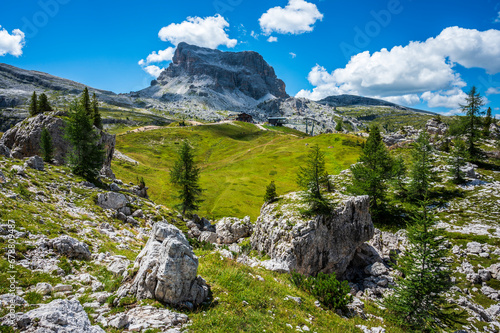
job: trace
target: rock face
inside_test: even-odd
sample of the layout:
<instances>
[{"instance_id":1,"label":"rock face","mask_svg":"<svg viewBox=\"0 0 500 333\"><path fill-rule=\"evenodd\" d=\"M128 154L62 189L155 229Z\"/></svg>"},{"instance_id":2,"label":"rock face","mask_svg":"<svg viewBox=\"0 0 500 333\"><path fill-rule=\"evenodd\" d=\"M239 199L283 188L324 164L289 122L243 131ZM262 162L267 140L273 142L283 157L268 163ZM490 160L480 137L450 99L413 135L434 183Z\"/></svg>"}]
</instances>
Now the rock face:
<instances>
[{"instance_id":1,"label":"rock face","mask_svg":"<svg viewBox=\"0 0 500 333\"><path fill-rule=\"evenodd\" d=\"M425 126L427 132L431 135L444 135L447 131L449 127L449 126L438 119L437 118L433 118L429 120L428 120Z\"/></svg>"},{"instance_id":2,"label":"rock face","mask_svg":"<svg viewBox=\"0 0 500 333\"><path fill-rule=\"evenodd\" d=\"M292 193L283 197L281 207L276 203L264 205L254 228L254 232L251 238L252 247L258 251L263 251L269 255L274 263L289 270L295 270L303 274L313 275L319 272L330 273L335 272L338 277L342 276L355 254L357 248L374 235L374 228L369 211L369 196L350 197L338 195L341 200L329 216L317 216L311 219L306 219L301 216L296 207L301 205L300 198L297 193Z\"/></svg>"},{"instance_id":3,"label":"rock face","mask_svg":"<svg viewBox=\"0 0 500 333\"><path fill-rule=\"evenodd\" d=\"M237 242L239 239L250 236L252 229L252 224L250 223L250 219L248 216L241 220L237 218L227 217L222 218L216 225L216 229L217 241L220 244L231 244Z\"/></svg>"},{"instance_id":4,"label":"rock face","mask_svg":"<svg viewBox=\"0 0 500 333\"><path fill-rule=\"evenodd\" d=\"M192 307L204 301L208 294L208 287L204 279L197 276L198 260L187 240L180 230L174 226L164 222L158 222L154 226L147 244L136 259L134 266L138 271L131 283L121 286L117 293L120 298L127 294L134 295L138 300L147 299L155 299L171 305Z\"/></svg>"},{"instance_id":5,"label":"rock face","mask_svg":"<svg viewBox=\"0 0 500 333\"><path fill-rule=\"evenodd\" d=\"M77 332L100 333L106 332L98 326L92 326L87 314L78 300L67 300L57 299L48 304L44 304L38 308L16 317L16 327L23 332Z\"/></svg>"},{"instance_id":6,"label":"rock face","mask_svg":"<svg viewBox=\"0 0 500 333\"><path fill-rule=\"evenodd\" d=\"M227 105L230 109L245 108L255 106L260 101L276 97L288 97L284 82L277 78L273 68L266 62L260 54L251 51L239 52L224 52L217 50L190 45L183 42L177 46L172 62L149 87L137 93L142 97L151 97L167 101L175 101L184 96L201 100L211 105Z\"/></svg>"},{"instance_id":7,"label":"rock face","mask_svg":"<svg viewBox=\"0 0 500 333\"><path fill-rule=\"evenodd\" d=\"M64 164L69 150L69 144L64 138L64 131L65 125L64 120L60 117L67 116L66 112L51 112L38 115L27 119L17 124L5 133L0 140L0 147L3 143L10 151L11 157L20 159L41 154L40 149L40 141L42 129L45 127L49 132L51 136L54 149L54 162L60 165ZM105 150L105 161L102 172L110 176L110 167L115 145L115 137L100 130L100 142L103 146Z\"/></svg>"}]
</instances>

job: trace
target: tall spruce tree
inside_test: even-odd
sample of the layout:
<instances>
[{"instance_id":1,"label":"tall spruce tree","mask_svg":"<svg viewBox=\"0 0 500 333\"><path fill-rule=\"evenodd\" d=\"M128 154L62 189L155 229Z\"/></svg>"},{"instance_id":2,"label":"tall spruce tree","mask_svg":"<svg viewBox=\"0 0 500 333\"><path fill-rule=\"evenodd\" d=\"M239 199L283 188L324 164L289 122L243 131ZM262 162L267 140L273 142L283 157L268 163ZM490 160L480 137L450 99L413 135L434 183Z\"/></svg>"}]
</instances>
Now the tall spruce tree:
<instances>
[{"instance_id":1,"label":"tall spruce tree","mask_svg":"<svg viewBox=\"0 0 500 333\"><path fill-rule=\"evenodd\" d=\"M89 118L92 118L92 110L90 98L88 89L89 88L85 87L80 98L80 103L81 105L84 109L86 113Z\"/></svg>"},{"instance_id":2,"label":"tall spruce tree","mask_svg":"<svg viewBox=\"0 0 500 333\"><path fill-rule=\"evenodd\" d=\"M476 160L482 156L481 151L478 146L478 141L480 137L481 133L480 127L481 125L481 121L480 117L482 114L481 108L484 104L483 100L475 86L473 86L469 92L466 98L466 104L460 106L465 114L466 112L464 128L466 137L467 151L468 155L472 160Z\"/></svg>"},{"instance_id":3,"label":"tall spruce tree","mask_svg":"<svg viewBox=\"0 0 500 333\"><path fill-rule=\"evenodd\" d=\"M33 92L30 102L29 111L30 116L35 116L39 113L38 111L38 107L37 96L36 92Z\"/></svg>"},{"instance_id":4,"label":"tall spruce tree","mask_svg":"<svg viewBox=\"0 0 500 333\"><path fill-rule=\"evenodd\" d=\"M70 108L69 116L67 121L65 130L66 132L65 137L70 143L70 152L68 156L68 163L72 171L75 175L79 175L92 182L97 180L101 168L104 162L104 151L101 144L99 144L99 135L95 130L91 119L81 101L74 103Z\"/></svg>"},{"instance_id":5,"label":"tall spruce tree","mask_svg":"<svg viewBox=\"0 0 500 333\"><path fill-rule=\"evenodd\" d=\"M451 284L450 280L451 270L446 260L448 249L444 246L446 241L441 230L435 228L435 221L425 210L424 203L422 211L417 213L412 222L407 229L407 233L409 245L397 262L396 269L402 273L397 278L393 293L386 297L383 301L388 313L389 320L402 327L407 331L434 331L440 327L446 327L456 321L456 314L449 311L452 307L448 304L443 293L449 290Z\"/></svg>"},{"instance_id":6,"label":"tall spruce tree","mask_svg":"<svg viewBox=\"0 0 500 333\"><path fill-rule=\"evenodd\" d=\"M91 105L92 111L93 125L102 130L103 128L102 120L101 115L99 111L99 107L98 102L96 95L96 94L94 91L92 98Z\"/></svg>"},{"instance_id":7,"label":"tall spruce tree","mask_svg":"<svg viewBox=\"0 0 500 333\"><path fill-rule=\"evenodd\" d=\"M486 116L483 123L483 136L485 137L489 137L490 135L490 127L493 122L492 114L492 110L491 107L488 107L486 114Z\"/></svg>"},{"instance_id":8,"label":"tall spruce tree","mask_svg":"<svg viewBox=\"0 0 500 333\"><path fill-rule=\"evenodd\" d=\"M54 152L51 135L50 134L48 130L44 127L42 130L41 134L40 143L40 148L43 160L48 163L52 162L53 156L53 152Z\"/></svg>"},{"instance_id":9,"label":"tall spruce tree","mask_svg":"<svg viewBox=\"0 0 500 333\"><path fill-rule=\"evenodd\" d=\"M450 174L452 177L453 182L457 184L461 184L465 182L465 174L461 167L465 166L467 157L466 146L465 142L457 138L454 143L454 147L451 153L451 157L450 157L448 162L450 166Z\"/></svg>"},{"instance_id":10,"label":"tall spruce tree","mask_svg":"<svg viewBox=\"0 0 500 333\"><path fill-rule=\"evenodd\" d=\"M410 176L411 180L409 186L409 195L411 198L420 200L426 198L427 196L431 179L431 172L432 164L431 157L432 147L429 141L429 136L426 131L422 131L413 145L411 153L413 159L410 171Z\"/></svg>"},{"instance_id":11,"label":"tall spruce tree","mask_svg":"<svg viewBox=\"0 0 500 333\"><path fill-rule=\"evenodd\" d=\"M388 183L393 174L393 160L387 148L383 142L378 125L372 125L369 132L369 136L362 150L362 153L357 164L353 165L351 169L353 176L352 185L349 190L356 194L370 195L370 205L372 215L377 216L382 213L385 208L384 201L387 189Z\"/></svg>"},{"instance_id":12,"label":"tall spruce tree","mask_svg":"<svg viewBox=\"0 0 500 333\"><path fill-rule=\"evenodd\" d=\"M52 107L51 107L47 97L45 93L41 93L38 99L38 113L49 112L47 111L52 111Z\"/></svg>"},{"instance_id":13,"label":"tall spruce tree","mask_svg":"<svg viewBox=\"0 0 500 333\"><path fill-rule=\"evenodd\" d=\"M203 190L201 188L199 184L200 169L197 166L194 160L194 154L193 150L187 141L184 141L178 152L177 159L174 164L174 165L170 171L170 181L178 190L178 194L177 198L182 202L176 206L181 209L183 214L197 210L199 207L198 203L203 202L200 198Z\"/></svg>"},{"instance_id":14,"label":"tall spruce tree","mask_svg":"<svg viewBox=\"0 0 500 333\"><path fill-rule=\"evenodd\" d=\"M274 181L271 181L269 185L266 188L266 192L264 198L264 202L268 203L271 202L272 202L276 199L277 195L275 183Z\"/></svg>"},{"instance_id":15,"label":"tall spruce tree","mask_svg":"<svg viewBox=\"0 0 500 333\"><path fill-rule=\"evenodd\" d=\"M325 213L330 209L327 201L322 194L322 187L328 187L328 175L326 171L325 160L325 156L317 144L316 146L311 147L305 161L301 167L300 165L297 175L297 184L304 190L303 197L310 206L310 213Z\"/></svg>"}]
</instances>

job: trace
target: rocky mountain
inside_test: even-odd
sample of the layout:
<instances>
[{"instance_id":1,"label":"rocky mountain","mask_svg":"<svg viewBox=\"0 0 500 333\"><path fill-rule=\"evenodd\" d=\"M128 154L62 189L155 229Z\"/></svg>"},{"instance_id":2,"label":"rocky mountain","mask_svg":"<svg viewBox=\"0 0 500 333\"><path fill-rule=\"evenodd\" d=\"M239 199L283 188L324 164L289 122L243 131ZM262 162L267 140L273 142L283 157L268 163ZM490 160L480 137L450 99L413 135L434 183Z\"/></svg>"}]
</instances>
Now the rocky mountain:
<instances>
[{"instance_id":1,"label":"rocky mountain","mask_svg":"<svg viewBox=\"0 0 500 333\"><path fill-rule=\"evenodd\" d=\"M288 98L284 82L277 77L273 69L263 58L260 54L251 51L239 52L224 52L217 50L190 45L183 42L178 45L171 64L160 75L157 80L152 81L151 86L132 95L134 96L160 99L164 101L177 101L181 99L196 100L216 109L238 110L251 108L263 101L275 98Z\"/></svg>"},{"instance_id":2,"label":"rocky mountain","mask_svg":"<svg viewBox=\"0 0 500 333\"><path fill-rule=\"evenodd\" d=\"M354 95L342 94L344 95L340 95L330 96L325 98L317 102L319 104L335 107L363 106L383 106L390 107L401 110L406 110L431 114L435 114L434 113L417 109L410 108L406 107L393 103L384 100L366 97Z\"/></svg>"},{"instance_id":3,"label":"rocky mountain","mask_svg":"<svg viewBox=\"0 0 500 333\"><path fill-rule=\"evenodd\" d=\"M26 104L34 90L39 93L44 92L50 96L52 100L59 102L64 102L73 98L81 93L86 85L70 80L61 78L45 73L37 71L23 69L6 64L0 62L0 108L5 107L14 107ZM133 105L132 100L128 97L123 95L119 95L112 92L98 89L90 88L90 92L95 92L100 101L113 105L129 107Z\"/></svg>"}]
</instances>

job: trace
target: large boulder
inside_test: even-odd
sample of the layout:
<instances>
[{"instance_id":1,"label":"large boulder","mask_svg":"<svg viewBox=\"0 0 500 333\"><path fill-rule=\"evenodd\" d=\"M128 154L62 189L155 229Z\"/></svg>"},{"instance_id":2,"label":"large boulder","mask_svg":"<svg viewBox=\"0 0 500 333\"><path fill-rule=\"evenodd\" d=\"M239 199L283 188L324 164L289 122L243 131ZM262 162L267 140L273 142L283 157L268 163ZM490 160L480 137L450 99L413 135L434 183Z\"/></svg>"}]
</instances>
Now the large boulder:
<instances>
[{"instance_id":1,"label":"large boulder","mask_svg":"<svg viewBox=\"0 0 500 333\"><path fill-rule=\"evenodd\" d=\"M51 136L54 149L54 156L53 160L55 164L64 165L69 152L70 146L68 142L64 137L65 133L65 124L63 117L67 116L67 112L49 112L25 119L24 121L18 123L12 128L5 132L0 140L0 146L5 145L6 148L10 150L10 157L20 159L41 154L40 145L41 133L43 128L47 129ZM115 135L111 135L99 130L99 143L102 144L105 152L105 159L101 173L109 177L114 177L110 169L111 161L115 147ZM2 152L7 151L2 148Z\"/></svg>"},{"instance_id":2,"label":"large boulder","mask_svg":"<svg viewBox=\"0 0 500 333\"><path fill-rule=\"evenodd\" d=\"M69 258L89 260L91 259L91 253L89 249L88 245L73 238L69 236L65 235L54 239L50 241L51 245L54 250L62 255L64 255Z\"/></svg>"},{"instance_id":3,"label":"large boulder","mask_svg":"<svg viewBox=\"0 0 500 333\"><path fill-rule=\"evenodd\" d=\"M216 225L217 242L220 244L231 244L237 242L239 239L250 236L252 229L252 224L250 223L250 219L248 216L241 220L237 218L231 217L225 217L220 220Z\"/></svg>"},{"instance_id":4,"label":"large boulder","mask_svg":"<svg viewBox=\"0 0 500 333\"><path fill-rule=\"evenodd\" d=\"M121 329L125 328L129 331L135 332L136 331L143 331L149 329L159 329L163 331L169 328L176 327L180 328L182 325L187 323L189 319L187 315L174 312L168 309L160 309L153 306L140 306L129 310L125 313L121 313L107 317L109 318L99 317L97 321L101 320L100 322L105 326L115 327Z\"/></svg>"},{"instance_id":5,"label":"large boulder","mask_svg":"<svg viewBox=\"0 0 500 333\"><path fill-rule=\"evenodd\" d=\"M314 275L319 272L330 273L335 272L338 277L342 276L355 254L357 248L374 235L374 228L369 211L369 196L350 197L336 194L332 202L334 207L330 214L307 218L301 215L299 211L304 205L298 193L292 193L283 197L281 202L264 205L261 210L261 214L254 227L254 232L251 238L252 249L268 254L274 263L279 263L281 267L287 267L289 271L295 270L303 274Z\"/></svg>"},{"instance_id":6,"label":"large boulder","mask_svg":"<svg viewBox=\"0 0 500 333\"><path fill-rule=\"evenodd\" d=\"M24 164L25 168L30 168L41 171L44 171L44 162L42 158L40 156L36 155L28 158L27 159Z\"/></svg>"},{"instance_id":7,"label":"large boulder","mask_svg":"<svg viewBox=\"0 0 500 333\"><path fill-rule=\"evenodd\" d=\"M198 259L194 254L191 246L181 231L174 226L165 222L158 222L154 226L147 244L135 260L134 269L139 269L132 282L124 285L117 292L119 298L128 294L135 296L138 300L147 299L155 299L161 302L176 306L185 306L190 308L199 304L205 300L208 294L208 287L204 279L197 275Z\"/></svg>"},{"instance_id":8,"label":"large boulder","mask_svg":"<svg viewBox=\"0 0 500 333\"><path fill-rule=\"evenodd\" d=\"M9 316L4 317L3 323L8 325L13 326L23 332L35 333L56 332L77 332L100 333L106 332L98 326L92 326L87 314L78 300L69 300L57 299L48 304L44 304L39 307L24 314L16 314L15 320L10 320Z\"/></svg>"},{"instance_id":9,"label":"large boulder","mask_svg":"<svg viewBox=\"0 0 500 333\"><path fill-rule=\"evenodd\" d=\"M427 121L427 122L425 126L427 132L431 135L444 135L448 130L449 126L445 123L443 123L440 119L436 118L432 118Z\"/></svg>"},{"instance_id":10,"label":"large boulder","mask_svg":"<svg viewBox=\"0 0 500 333\"><path fill-rule=\"evenodd\" d=\"M105 209L110 209L119 210L125 208L129 202L127 198L124 194L113 192L108 192L106 193L99 193L98 196L97 201L97 205Z\"/></svg>"}]
</instances>

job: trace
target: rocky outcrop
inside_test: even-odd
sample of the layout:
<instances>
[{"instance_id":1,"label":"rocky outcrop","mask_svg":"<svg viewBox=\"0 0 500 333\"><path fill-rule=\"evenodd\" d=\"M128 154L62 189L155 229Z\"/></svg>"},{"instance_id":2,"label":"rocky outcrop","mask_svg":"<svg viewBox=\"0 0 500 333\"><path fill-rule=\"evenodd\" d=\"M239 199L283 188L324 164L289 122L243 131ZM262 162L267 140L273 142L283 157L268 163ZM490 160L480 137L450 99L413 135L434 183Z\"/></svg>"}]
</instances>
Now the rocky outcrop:
<instances>
[{"instance_id":1,"label":"rocky outcrop","mask_svg":"<svg viewBox=\"0 0 500 333\"><path fill-rule=\"evenodd\" d=\"M313 275L319 272L330 273L335 272L338 277L342 276L355 254L358 247L373 236L374 228L369 211L369 196L348 197L338 194L332 202L334 207L330 214L317 216L309 219L302 216L297 209L303 205L298 193L292 193L283 197L279 203L266 204L262 207L260 216L256 222L251 240L251 244L253 249L267 253L278 267L287 267L288 271L295 270L303 274Z\"/></svg>"},{"instance_id":2,"label":"rocky outcrop","mask_svg":"<svg viewBox=\"0 0 500 333\"><path fill-rule=\"evenodd\" d=\"M165 222L158 222L154 226L147 244L135 260L134 269L139 269L132 282L124 285L117 292L119 298L128 294L135 296L138 300L147 299L155 299L161 302L176 306L185 306L190 308L199 304L205 300L208 294L208 287L204 279L197 276L198 260L184 235L178 228Z\"/></svg>"},{"instance_id":3,"label":"rocky outcrop","mask_svg":"<svg viewBox=\"0 0 500 333\"><path fill-rule=\"evenodd\" d=\"M41 154L40 147L40 139L43 128L47 129L51 136L54 149L54 163L60 165L64 164L70 148L69 144L64 137L65 133L65 125L63 117L68 115L64 112L52 112L41 114L27 119L17 124L5 133L0 140L0 147L3 143L10 151L10 157L20 159ZM105 151L105 160L103 167L102 173L107 176L113 176L110 168L115 144L115 136L99 131L100 136L99 143L102 144Z\"/></svg>"},{"instance_id":4,"label":"rocky outcrop","mask_svg":"<svg viewBox=\"0 0 500 333\"><path fill-rule=\"evenodd\" d=\"M436 118L432 118L427 121L427 122L425 126L427 132L431 135L444 135L448 130L449 126L441 121L440 119Z\"/></svg>"},{"instance_id":5,"label":"rocky outcrop","mask_svg":"<svg viewBox=\"0 0 500 333\"><path fill-rule=\"evenodd\" d=\"M87 260L91 259L91 253L87 244L86 244L66 235L64 235L49 241L50 243L49 247L51 247L57 252L69 258L79 259L83 259Z\"/></svg>"},{"instance_id":6,"label":"rocky outcrop","mask_svg":"<svg viewBox=\"0 0 500 333\"><path fill-rule=\"evenodd\" d=\"M141 306L132 309L124 313L121 313L107 317L100 317L96 320L104 325L102 326L113 327L119 329L126 329L131 332L142 331L149 329L158 329L163 331L173 327L180 327L188 322L188 316L184 314L174 312L167 309L161 309L151 306ZM178 332L176 329L172 332Z\"/></svg>"},{"instance_id":7,"label":"rocky outcrop","mask_svg":"<svg viewBox=\"0 0 500 333\"><path fill-rule=\"evenodd\" d=\"M411 142L415 141L421 131L417 130L411 126L403 126L398 132L385 135L383 135L383 141L387 146L391 146L402 143L407 142Z\"/></svg>"},{"instance_id":8,"label":"rocky outcrop","mask_svg":"<svg viewBox=\"0 0 500 333\"><path fill-rule=\"evenodd\" d=\"M44 162L42 158L40 156L36 155L31 157L30 157L25 161L24 166L26 168L30 168L41 171L44 171Z\"/></svg>"},{"instance_id":9,"label":"rocky outcrop","mask_svg":"<svg viewBox=\"0 0 500 333\"><path fill-rule=\"evenodd\" d=\"M489 128L490 135L495 138L500 138L500 123L498 124L492 123Z\"/></svg>"},{"instance_id":10,"label":"rocky outcrop","mask_svg":"<svg viewBox=\"0 0 500 333\"><path fill-rule=\"evenodd\" d=\"M216 230L217 242L220 244L231 244L237 242L239 239L250 236L252 229L252 225L250 222L250 217L246 216L245 218L241 220L237 218L231 217L226 217L221 219L216 225Z\"/></svg>"},{"instance_id":11,"label":"rocky outcrop","mask_svg":"<svg viewBox=\"0 0 500 333\"><path fill-rule=\"evenodd\" d=\"M78 300L69 300L57 299L48 304L44 304L39 307L24 314L16 314L14 320L10 320L9 316L4 317L3 324L13 326L23 332L33 333L50 332L77 332L100 333L106 332L98 326L92 326L87 314Z\"/></svg>"}]
</instances>

